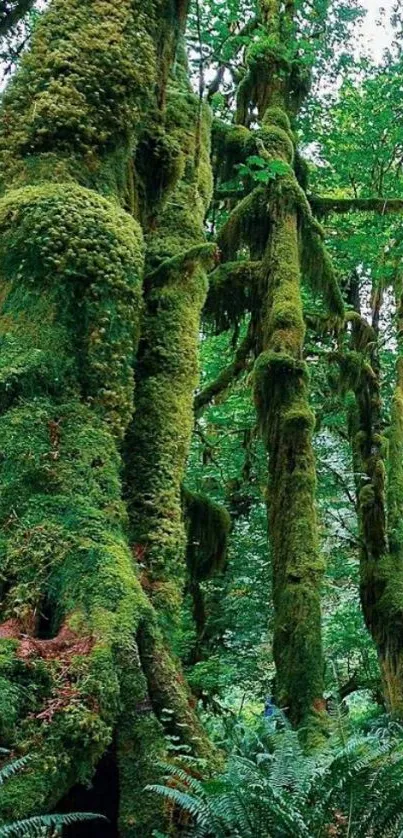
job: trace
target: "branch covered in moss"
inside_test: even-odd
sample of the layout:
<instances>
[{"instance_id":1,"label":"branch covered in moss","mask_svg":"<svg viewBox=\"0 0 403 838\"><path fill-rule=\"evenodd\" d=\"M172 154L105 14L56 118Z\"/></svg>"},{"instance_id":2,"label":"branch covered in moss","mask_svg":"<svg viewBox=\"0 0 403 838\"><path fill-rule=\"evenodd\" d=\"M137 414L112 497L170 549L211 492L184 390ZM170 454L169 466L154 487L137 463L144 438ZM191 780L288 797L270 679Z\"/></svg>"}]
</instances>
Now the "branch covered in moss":
<instances>
[{"instance_id":1,"label":"branch covered in moss","mask_svg":"<svg viewBox=\"0 0 403 838\"><path fill-rule=\"evenodd\" d=\"M241 342L235 353L233 361L226 367L221 372L216 379L204 387L200 392L196 394L194 401L194 410L197 415L202 409L212 402L214 398L228 389L231 384L245 369L247 360L253 346L253 336L249 328L247 335Z\"/></svg>"},{"instance_id":2,"label":"branch covered in moss","mask_svg":"<svg viewBox=\"0 0 403 838\"><path fill-rule=\"evenodd\" d=\"M403 212L403 199L399 198L342 198L322 197L314 195L309 195L309 202L315 215L322 217L333 213L340 214L351 212L375 212L383 215Z\"/></svg>"}]
</instances>

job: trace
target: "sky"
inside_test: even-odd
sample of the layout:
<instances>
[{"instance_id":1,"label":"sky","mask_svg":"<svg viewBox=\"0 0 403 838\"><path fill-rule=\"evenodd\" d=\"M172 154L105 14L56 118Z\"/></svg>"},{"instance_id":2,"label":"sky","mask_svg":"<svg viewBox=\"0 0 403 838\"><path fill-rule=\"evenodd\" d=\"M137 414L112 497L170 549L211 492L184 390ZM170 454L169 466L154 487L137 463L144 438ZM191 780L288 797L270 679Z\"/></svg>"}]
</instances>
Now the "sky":
<instances>
[{"instance_id":1,"label":"sky","mask_svg":"<svg viewBox=\"0 0 403 838\"><path fill-rule=\"evenodd\" d=\"M392 32L389 20L393 5L394 0L361 0L363 6L367 9L368 13L362 26L362 32L367 46L376 61L381 61L383 50L391 43L392 37ZM385 13L382 26L376 25L379 18L381 9L385 9Z\"/></svg>"}]
</instances>

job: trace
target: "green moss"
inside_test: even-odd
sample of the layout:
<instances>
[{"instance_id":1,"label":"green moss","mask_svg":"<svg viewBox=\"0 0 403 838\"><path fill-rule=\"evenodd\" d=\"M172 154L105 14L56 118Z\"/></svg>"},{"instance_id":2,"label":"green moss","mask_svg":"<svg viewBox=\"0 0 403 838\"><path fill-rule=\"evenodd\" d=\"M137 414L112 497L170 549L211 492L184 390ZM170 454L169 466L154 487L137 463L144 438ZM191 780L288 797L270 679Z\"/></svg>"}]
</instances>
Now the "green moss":
<instances>
[{"instance_id":1,"label":"green moss","mask_svg":"<svg viewBox=\"0 0 403 838\"><path fill-rule=\"evenodd\" d=\"M276 122L264 122L262 127L257 133L257 138L263 143L266 153L272 158L286 161L287 163L292 164L294 160L294 143L289 131L284 129L281 125L286 123L286 114L279 109L279 112L284 114L284 120L283 122L275 115ZM269 117L271 118L270 110Z\"/></svg>"},{"instance_id":2,"label":"green moss","mask_svg":"<svg viewBox=\"0 0 403 838\"><path fill-rule=\"evenodd\" d=\"M304 278L315 293L319 293L324 297L329 313L336 318L335 325L343 323L344 313L344 304L338 280L329 254L324 243L324 231L311 215L309 208L304 203L301 207L302 234L301 239L301 267Z\"/></svg>"},{"instance_id":3,"label":"green moss","mask_svg":"<svg viewBox=\"0 0 403 838\"><path fill-rule=\"evenodd\" d=\"M32 754L31 768L8 784L1 798L0 818L8 820L48 809L76 782L90 782L97 762L119 728L122 836L151 831L151 808L142 807L140 791L150 779L164 744L153 710L144 718L139 707L147 696L147 687L135 643L140 622L154 618L134 568L126 538L127 516L121 497L119 444L133 413L133 362L139 334L144 246L140 227L117 203L133 207L135 200L130 156L142 127L142 113L155 95L158 61L167 63L165 50L156 50L160 25L166 32L165 2L125 0L114 6L104 0L83 4L75 0L54 0L37 25L30 49L3 97L0 154L2 188L12 187L0 201L1 294L0 299L0 514L2 569L0 620L0 731L15 750Z\"/></svg>"},{"instance_id":4,"label":"green moss","mask_svg":"<svg viewBox=\"0 0 403 838\"><path fill-rule=\"evenodd\" d=\"M247 156L256 152L256 145L253 133L243 125L229 124L215 118L212 128L212 148L213 162L215 177L224 183L234 177L237 165L246 161Z\"/></svg>"},{"instance_id":5,"label":"green moss","mask_svg":"<svg viewBox=\"0 0 403 838\"><path fill-rule=\"evenodd\" d=\"M282 107L284 100L284 81L291 68L290 60L287 48L280 43L276 34L262 36L251 44L247 53L247 75L244 83L238 90L238 115L245 111L246 102L249 102L256 106L260 117L263 117L268 106Z\"/></svg>"},{"instance_id":6,"label":"green moss","mask_svg":"<svg viewBox=\"0 0 403 838\"><path fill-rule=\"evenodd\" d=\"M255 395L260 425L269 455L269 486L268 495L269 529L273 559L273 590L275 617L273 649L276 666L276 696L278 704L286 709L294 723L316 733L325 729L323 695L323 659L321 641L320 591L324 565L318 546L318 529L315 506L316 474L312 442L315 420L309 405L307 368L303 360L303 348L305 332L302 306L299 238L299 206L304 199L293 174L287 173L277 179L270 190L270 230L262 266L262 286L267 290L262 321L262 351L255 364ZM276 108L268 117L268 152L271 158L290 161L291 140L287 132L287 118ZM304 735L310 742L310 735L307 731Z\"/></svg>"},{"instance_id":7,"label":"green moss","mask_svg":"<svg viewBox=\"0 0 403 838\"><path fill-rule=\"evenodd\" d=\"M243 245L249 247L251 258L255 260L260 259L264 251L269 229L269 218L267 210L267 197L266 190L259 186L254 188L252 192L239 202L221 229L217 238L217 244L222 253L223 261L234 260Z\"/></svg>"},{"instance_id":8,"label":"green moss","mask_svg":"<svg viewBox=\"0 0 403 838\"><path fill-rule=\"evenodd\" d=\"M225 262L209 275L209 288L205 306L203 312L203 317L206 322L214 324L216 335L238 325L248 312L255 311L260 301L259 289L260 281L261 265L259 261L240 260L236 262Z\"/></svg>"},{"instance_id":9,"label":"green moss","mask_svg":"<svg viewBox=\"0 0 403 838\"><path fill-rule=\"evenodd\" d=\"M231 520L229 514L225 508L211 501L206 495L196 495L185 490L183 494L185 516L187 523L187 568L192 580L202 581L207 579L223 568L226 558L229 531L231 526Z\"/></svg>"},{"instance_id":10,"label":"green moss","mask_svg":"<svg viewBox=\"0 0 403 838\"><path fill-rule=\"evenodd\" d=\"M212 746L194 710L195 700L178 666L167 653L156 626L151 621L143 622L139 635L139 647L140 655L147 680L149 692L160 716L164 719L164 725L167 733L171 736L175 736L188 746L192 754L196 754L201 758L208 761L210 765L220 765L220 756Z\"/></svg>"},{"instance_id":11,"label":"green moss","mask_svg":"<svg viewBox=\"0 0 403 838\"><path fill-rule=\"evenodd\" d=\"M274 654L277 672L276 694L278 702L286 708L293 722L313 730L315 741L324 729L323 676L320 606L321 584L324 568L318 545L318 531L315 506L316 475L312 441L315 420L309 405L307 366L303 358L305 330L302 302L302 275L320 288L337 325L341 325L344 315L343 304L331 262L323 246L323 233L314 221L305 193L296 175L301 162L295 156L295 141L289 115L294 115L310 86L310 74L294 53L293 34L288 15L276 0L265 0L260 5L263 27L247 50L245 74L238 89L237 122L248 125L255 121L257 112L261 126L248 137L244 128L238 126L234 146L238 156L254 145L260 156L270 164L273 175L266 186L257 187L233 209L219 234L218 241L224 260L233 260L248 248L250 258L261 260L256 305L254 312L258 355L254 372L255 398L261 431L269 456L268 508L273 560L273 580L275 613ZM224 322L248 304L243 287L236 294L228 315L220 309L220 287L213 286L213 299ZM225 150L229 130L218 129L218 147ZM216 272L219 278L225 273L225 267Z\"/></svg>"},{"instance_id":12,"label":"green moss","mask_svg":"<svg viewBox=\"0 0 403 838\"><path fill-rule=\"evenodd\" d=\"M206 262L211 263L211 246L205 243L203 221L212 191L209 145L211 123L209 112L203 112L200 119L198 99L186 87L178 83L168 89L166 125L179 142L185 162L183 175L169 196L147 239L146 308L137 374L137 409L127 443L127 486L132 537L136 552L144 569L143 582L159 610L161 623L167 631L177 617L185 579L185 535L181 506L181 488L193 425L193 394L198 378L198 343L201 313L207 292Z\"/></svg>"},{"instance_id":13,"label":"green moss","mask_svg":"<svg viewBox=\"0 0 403 838\"><path fill-rule=\"evenodd\" d=\"M82 395L97 407L117 434L121 436L131 415L133 389L131 363L138 338L141 287L139 278L143 255L142 235L136 223L114 205L85 188L67 184L30 187L12 192L0 201L0 249L3 279L11 285L3 305L2 319L7 330L3 339L9 351L2 356L4 387L21 393L39 383L40 374L47 387L59 387L70 370L70 378L79 378ZM25 270L30 272L28 283L22 282ZM49 295L45 306L43 294Z\"/></svg>"},{"instance_id":14,"label":"green moss","mask_svg":"<svg viewBox=\"0 0 403 838\"><path fill-rule=\"evenodd\" d=\"M117 180L121 180L122 159L119 147L126 148L128 161L131 138L142 108L150 96L155 81L156 59L153 37L156 31L156 9L151 0L141 3L124 0L112 11L107 0L97 0L86 6L77 0L53 0L49 10L41 19L35 31L31 51L23 57L19 71L3 96L2 134L0 138L0 157L3 176L33 181L33 171L37 162L44 179L44 166L48 168L47 180L52 176L53 170L61 167L75 179L80 175L86 185L92 185L96 174L103 180L101 169L109 166L113 157Z\"/></svg>"}]
</instances>

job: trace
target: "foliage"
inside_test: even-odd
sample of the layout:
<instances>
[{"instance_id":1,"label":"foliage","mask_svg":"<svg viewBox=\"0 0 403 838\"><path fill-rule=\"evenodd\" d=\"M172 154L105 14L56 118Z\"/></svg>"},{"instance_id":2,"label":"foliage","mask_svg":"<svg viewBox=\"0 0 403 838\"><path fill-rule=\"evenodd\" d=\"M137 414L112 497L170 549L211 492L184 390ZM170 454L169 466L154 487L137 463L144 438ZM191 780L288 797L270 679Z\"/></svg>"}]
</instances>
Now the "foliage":
<instances>
[{"instance_id":1,"label":"foliage","mask_svg":"<svg viewBox=\"0 0 403 838\"><path fill-rule=\"evenodd\" d=\"M403 822L402 803L403 731L390 720L382 729L366 733L350 731L342 709L335 707L331 716L330 738L325 749L310 755L304 753L297 735L280 714L256 724L253 732L239 744L236 727L233 732L233 748L224 773L207 780L196 779L192 764L166 765L165 784L148 788L192 819L192 825L184 828L185 835L193 836L259 838L311 838L348 835L352 838L365 838L369 835L386 835L396 838L400 835Z\"/></svg>"},{"instance_id":2,"label":"foliage","mask_svg":"<svg viewBox=\"0 0 403 838\"><path fill-rule=\"evenodd\" d=\"M127 838L161 827L165 800L172 833L263 838L397 835L402 829L402 731L379 717L385 707L403 715L403 490L402 105L402 12L394 8L395 41L377 66L356 42L362 10L359 0L119 0L30 2L9 0L0 11L1 48L7 76L17 70L1 97L0 480L0 737L11 749L33 752L32 772L23 758L2 768L0 779L11 778L0 798L3 820L50 810L74 782L88 782L111 742L121 795L118 829ZM167 767L167 784L158 784L162 752L192 755ZM263 722L261 705L271 695L283 710ZM226 769L217 772L215 744L229 754ZM336 689L345 701L344 711L332 709L330 698ZM25 828L57 827L57 822L39 817ZM141 793L146 781L160 796Z\"/></svg>"},{"instance_id":3,"label":"foliage","mask_svg":"<svg viewBox=\"0 0 403 838\"><path fill-rule=\"evenodd\" d=\"M36 816L6 824L0 824L0 834L1 838L32 838L36 836L51 836L62 835L64 826L69 826L75 823L86 822L90 820L103 819L101 815L83 812L77 812L66 814L56 814ZM0 768L0 786L10 779L16 774L28 767L29 769L30 757L26 756L7 763Z\"/></svg>"}]
</instances>

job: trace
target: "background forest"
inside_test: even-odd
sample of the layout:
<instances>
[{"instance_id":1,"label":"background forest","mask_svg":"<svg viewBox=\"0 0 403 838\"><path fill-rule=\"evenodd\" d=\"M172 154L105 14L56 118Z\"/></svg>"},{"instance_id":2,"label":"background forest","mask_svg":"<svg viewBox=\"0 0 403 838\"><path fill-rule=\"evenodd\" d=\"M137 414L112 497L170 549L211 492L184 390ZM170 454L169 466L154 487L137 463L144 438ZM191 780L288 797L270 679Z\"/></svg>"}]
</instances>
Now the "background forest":
<instances>
[{"instance_id":1,"label":"background forest","mask_svg":"<svg viewBox=\"0 0 403 838\"><path fill-rule=\"evenodd\" d=\"M0 4L0 486L0 835L249 838L392 838L403 835L403 15L398 0L383 7L354 0L55 0L3 0ZM380 18L369 40L368 12Z\"/></svg>"}]
</instances>

